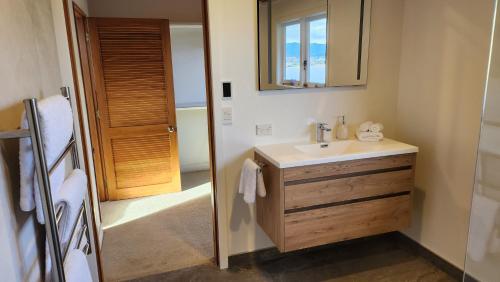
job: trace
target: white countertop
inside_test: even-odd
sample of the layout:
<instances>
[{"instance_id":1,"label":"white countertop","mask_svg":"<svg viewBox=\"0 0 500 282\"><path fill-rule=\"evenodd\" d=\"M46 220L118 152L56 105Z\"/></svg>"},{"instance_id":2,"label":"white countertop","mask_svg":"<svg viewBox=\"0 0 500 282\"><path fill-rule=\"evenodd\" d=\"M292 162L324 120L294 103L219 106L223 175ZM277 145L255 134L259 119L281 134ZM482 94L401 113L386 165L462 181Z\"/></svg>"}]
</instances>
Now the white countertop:
<instances>
[{"instance_id":1,"label":"white countertop","mask_svg":"<svg viewBox=\"0 0 500 282\"><path fill-rule=\"evenodd\" d=\"M412 153L418 152L418 147L393 140L385 138L382 142L363 142L353 139L339 141L335 141L328 143L328 147L324 148L319 147L322 144L300 143L290 143L256 146L255 151L279 168L286 168L335 162L387 156Z\"/></svg>"}]
</instances>

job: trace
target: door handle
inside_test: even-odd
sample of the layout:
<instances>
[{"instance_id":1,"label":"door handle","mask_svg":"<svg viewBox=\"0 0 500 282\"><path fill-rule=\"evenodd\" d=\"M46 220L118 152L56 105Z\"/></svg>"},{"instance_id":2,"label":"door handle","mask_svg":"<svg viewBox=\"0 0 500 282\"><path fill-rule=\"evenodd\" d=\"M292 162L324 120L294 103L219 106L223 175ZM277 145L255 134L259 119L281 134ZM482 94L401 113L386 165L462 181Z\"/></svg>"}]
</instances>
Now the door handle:
<instances>
[{"instance_id":1,"label":"door handle","mask_svg":"<svg viewBox=\"0 0 500 282\"><path fill-rule=\"evenodd\" d=\"M177 127L175 126L169 126L168 125L167 130L169 133L177 132Z\"/></svg>"}]
</instances>

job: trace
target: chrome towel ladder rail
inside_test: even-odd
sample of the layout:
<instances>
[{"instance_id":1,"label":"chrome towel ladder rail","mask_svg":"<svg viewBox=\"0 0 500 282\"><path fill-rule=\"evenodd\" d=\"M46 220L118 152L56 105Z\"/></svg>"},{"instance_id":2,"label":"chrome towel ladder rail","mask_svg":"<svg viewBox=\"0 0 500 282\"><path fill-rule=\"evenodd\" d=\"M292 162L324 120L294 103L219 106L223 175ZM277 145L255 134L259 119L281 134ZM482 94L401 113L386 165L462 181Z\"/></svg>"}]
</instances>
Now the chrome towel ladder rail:
<instances>
[{"instance_id":1,"label":"chrome towel ladder rail","mask_svg":"<svg viewBox=\"0 0 500 282\"><path fill-rule=\"evenodd\" d=\"M70 151L72 153L73 161L73 168L79 168L78 153L76 147L74 128L73 134L65 149L56 161L52 167L48 168L43 145L43 137L41 132L36 98L23 100L29 129L22 129L11 131L0 132L0 139L10 139L31 138L34 160L34 166L37 177L45 222L45 228L50 257L52 260L52 273L53 281L58 282L65 282L64 265L64 258L68 252L71 245L72 240L69 241L65 251L63 251L58 233L58 223L62 214L62 210L55 211L51 192L50 175L64 160ZM86 252L90 251L90 247L88 243L90 239L86 214L87 210L84 200L80 213L81 216L83 212L83 224L81 234L79 234L78 245L85 232L87 235L87 245L85 246ZM61 90L63 96L71 102L68 87L63 87ZM73 226L71 230L71 238L73 238L77 228L78 220L82 217L79 216L77 222Z\"/></svg>"}]
</instances>

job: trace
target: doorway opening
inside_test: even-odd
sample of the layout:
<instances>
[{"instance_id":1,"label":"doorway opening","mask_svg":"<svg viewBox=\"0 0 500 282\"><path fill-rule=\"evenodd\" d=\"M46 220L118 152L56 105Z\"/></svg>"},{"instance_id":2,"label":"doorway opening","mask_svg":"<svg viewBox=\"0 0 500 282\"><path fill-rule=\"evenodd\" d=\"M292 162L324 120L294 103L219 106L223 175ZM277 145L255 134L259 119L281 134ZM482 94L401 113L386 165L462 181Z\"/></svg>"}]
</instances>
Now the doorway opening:
<instances>
[{"instance_id":1,"label":"doorway opening","mask_svg":"<svg viewBox=\"0 0 500 282\"><path fill-rule=\"evenodd\" d=\"M108 13L105 9L99 10L100 2L106 1L88 1L93 8L88 15L73 2L73 10L81 72L89 129L104 237L101 249L101 266L105 280L126 280L175 270L217 261L217 234L215 230L215 189L213 182L211 112L207 49L206 18L200 14L200 22L176 22L157 15L148 16L146 11L140 18L130 9L130 15ZM199 0L199 11L204 13L206 2ZM158 5L172 5L172 1L157 1ZM170 10L177 8L174 4Z\"/></svg>"}]
</instances>

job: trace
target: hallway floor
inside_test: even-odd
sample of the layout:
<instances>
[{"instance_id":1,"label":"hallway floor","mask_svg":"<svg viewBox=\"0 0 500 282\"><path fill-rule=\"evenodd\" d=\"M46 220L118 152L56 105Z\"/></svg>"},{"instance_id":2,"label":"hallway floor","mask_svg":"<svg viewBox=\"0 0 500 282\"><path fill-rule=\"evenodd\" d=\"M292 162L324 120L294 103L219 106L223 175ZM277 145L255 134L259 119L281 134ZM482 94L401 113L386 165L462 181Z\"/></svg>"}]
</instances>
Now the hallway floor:
<instances>
[{"instance_id":1,"label":"hallway floor","mask_svg":"<svg viewBox=\"0 0 500 282\"><path fill-rule=\"evenodd\" d=\"M101 208L104 230L104 237L102 253L105 281L119 281L151 275L209 263L213 256L212 227L209 171L181 174L182 192L127 200L103 202Z\"/></svg>"},{"instance_id":2,"label":"hallway floor","mask_svg":"<svg viewBox=\"0 0 500 282\"><path fill-rule=\"evenodd\" d=\"M415 281L428 282L460 281L459 277L453 277L443 271L421 255L404 241L393 234L387 234L379 236L361 239L285 254L279 254L277 250L271 249L258 252L253 256L241 255L230 258L230 268L226 270L220 270L213 264L207 264L133 280L135 282L178 281L233 281L237 282L264 281L295 281L299 282L314 281L359 282L369 281L384 282L411 282Z\"/></svg>"}]
</instances>

